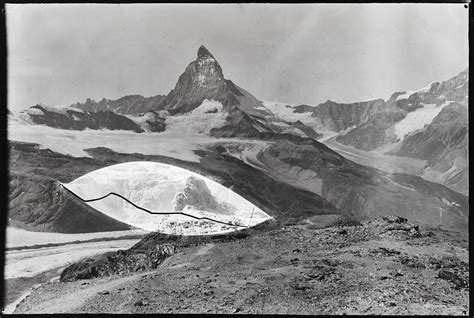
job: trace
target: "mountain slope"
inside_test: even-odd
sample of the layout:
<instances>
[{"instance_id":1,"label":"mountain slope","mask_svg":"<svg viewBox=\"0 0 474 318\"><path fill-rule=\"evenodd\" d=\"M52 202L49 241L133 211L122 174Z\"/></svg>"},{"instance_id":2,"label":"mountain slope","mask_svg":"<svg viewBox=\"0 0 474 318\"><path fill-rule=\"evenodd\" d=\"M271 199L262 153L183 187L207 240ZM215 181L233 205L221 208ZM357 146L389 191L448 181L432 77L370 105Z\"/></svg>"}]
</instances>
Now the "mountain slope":
<instances>
[{"instance_id":1,"label":"mountain slope","mask_svg":"<svg viewBox=\"0 0 474 318\"><path fill-rule=\"evenodd\" d=\"M8 211L9 223L24 228L39 231L70 233L99 232L106 231L129 230L130 226L107 216L92 208L64 190L57 182L57 178L71 178L85 166L92 167L98 165L88 160L76 158L71 160L69 156L62 155L46 150L39 150L37 145L21 143L10 143L9 188L9 204Z\"/></svg>"},{"instance_id":2,"label":"mountain slope","mask_svg":"<svg viewBox=\"0 0 474 318\"><path fill-rule=\"evenodd\" d=\"M312 116L320 119L323 125L328 129L336 132L359 125L367 120L371 116L376 113L382 112L386 110L387 106L382 99L378 99L374 100L347 104L334 102L329 100L324 103L318 105L314 108Z\"/></svg>"},{"instance_id":3,"label":"mountain slope","mask_svg":"<svg viewBox=\"0 0 474 318\"><path fill-rule=\"evenodd\" d=\"M133 121L126 117L115 113L111 111L88 112L77 109L66 109L65 111L48 109L40 105L36 105L29 108L26 113L30 117L32 122L36 124L43 124L54 128L80 130L89 129L104 129L102 128L113 130L130 130L136 132L143 132L143 129Z\"/></svg>"},{"instance_id":4,"label":"mountain slope","mask_svg":"<svg viewBox=\"0 0 474 318\"><path fill-rule=\"evenodd\" d=\"M440 182L453 188L462 193L467 194L468 190L468 182L467 178L468 172L468 127L467 108L457 103L452 103L440 112L428 126L406 137L403 141L399 150L394 153L397 155L427 160L427 175L432 170L439 171L444 174L440 177Z\"/></svg>"},{"instance_id":5,"label":"mountain slope","mask_svg":"<svg viewBox=\"0 0 474 318\"><path fill-rule=\"evenodd\" d=\"M284 139L265 148L257 157L265 169L279 180L298 186L318 194L333 204L344 213L351 212L358 219L369 219L377 216L395 214L428 224L433 224L466 229L468 217L468 198L444 186L411 175L394 173L386 173L379 170L356 164L317 142L295 144Z\"/></svg>"},{"instance_id":6,"label":"mountain slope","mask_svg":"<svg viewBox=\"0 0 474 318\"><path fill-rule=\"evenodd\" d=\"M407 133L411 133L420 128L417 124L416 114L411 122L411 127L404 126L403 135L397 136L395 125L404 119L410 113L419 113L418 118L423 121L424 112L418 110L429 107L438 107L440 110L451 102L457 102L463 105L467 105L468 95L468 70L465 70L453 78L441 83L437 82L431 84L426 87L416 91L394 93L387 102L385 108L369 117L366 121L354 129L336 138L337 141L343 144L352 146L362 150L370 151L389 143L393 143L399 139L402 140Z\"/></svg>"}]
</instances>

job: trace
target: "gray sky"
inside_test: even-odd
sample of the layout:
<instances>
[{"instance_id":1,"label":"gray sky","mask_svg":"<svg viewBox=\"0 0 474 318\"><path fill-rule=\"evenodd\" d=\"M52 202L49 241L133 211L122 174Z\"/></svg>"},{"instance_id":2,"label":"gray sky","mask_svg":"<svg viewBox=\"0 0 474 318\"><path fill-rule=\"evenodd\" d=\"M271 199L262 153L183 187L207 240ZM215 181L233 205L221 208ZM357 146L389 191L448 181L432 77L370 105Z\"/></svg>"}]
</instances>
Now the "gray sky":
<instances>
[{"instance_id":1,"label":"gray sky","mask_svg":"<svg viewBox=\"0 0 474 318\"><path fill-rule=\"evenodd\" d=\"M20 110L41 102L50 105L67 105L90 98L97 100L104 98L114 99L131 94L150 96L169 93L188 64L195 59L198 47L203 44L210 50L223 68L224 76L261 99L294 103L318 104L329 99L341 102L352 102L378 98L386 99L395 91L421 88L433 81L446 80L468 67L468 10L461 4L398 4L384 5L378 4L336 5L330 4L308 5L163 5L7 5L8 85L8 102L10 108Z\"/></svg>"}]
</instances>

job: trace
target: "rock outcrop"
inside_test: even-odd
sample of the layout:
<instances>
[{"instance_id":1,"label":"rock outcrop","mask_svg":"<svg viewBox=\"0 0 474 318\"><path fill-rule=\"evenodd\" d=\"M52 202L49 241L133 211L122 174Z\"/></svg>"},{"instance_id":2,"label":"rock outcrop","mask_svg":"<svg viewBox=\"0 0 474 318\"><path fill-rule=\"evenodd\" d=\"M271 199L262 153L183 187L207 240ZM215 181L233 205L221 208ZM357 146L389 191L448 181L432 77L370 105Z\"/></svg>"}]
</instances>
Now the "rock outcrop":
<instances>
[{"instance_id":1,"label":"rock outcrop","mask_svg":"<svg viewBox=\"0 0 474 318\"><path fill-rule=\"evenodd\" d=\"M165 96L159 95L151 97L146 98L140 95L129 95L120 98L116 100L112 100L103 98L101 101L97 102L89 98L83 103L77 103L70 106L75 107L81 109L85 111L95 112L104 111L112 111L119 114L132 115L138 115L147 112L147 111L156 107Z\"/></svg>"},{"instance_id":2,"label":"rock outcrop","mask_svg":"<svg viewBox=\"0 0 474 318\"><path fill-rule=\"evenodd\" d=\"M35 105L28 109L27 113L35 124L43 124L54 128L78 130L83 130L87 128L96 130L100 129L121 130L130 130L136 132L143 132L143 130L140 126L130 119L122 115L117 114L111 111L105 111L91 112L69 109L61 112L60 110L47 109L40 105Z\"/></svg>"}]
</instances>

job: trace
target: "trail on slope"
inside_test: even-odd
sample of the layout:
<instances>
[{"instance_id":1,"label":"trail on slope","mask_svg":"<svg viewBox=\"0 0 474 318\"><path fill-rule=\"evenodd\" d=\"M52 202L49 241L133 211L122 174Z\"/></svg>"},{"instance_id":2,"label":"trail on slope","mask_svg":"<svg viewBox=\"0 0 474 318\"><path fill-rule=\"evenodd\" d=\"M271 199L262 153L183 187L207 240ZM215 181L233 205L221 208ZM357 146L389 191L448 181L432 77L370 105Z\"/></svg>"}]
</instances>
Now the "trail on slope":
<instances>
[{"instance_id":1,"label":"trail on slope","mask_svg":"<svg viewBox=\"0 0 474 318\"><path fill-rule=\"evenodd\" d=\"M64 294L58 294L50 295L50 298L35 305L34 313L41 314L66 313L72 313L77 308L78 308L88 300L96 296L96 294L105 291L116 289L122 285L133 281L145 274L141 273L130 276L110 279L106 282L72 291L72 292Z\"/></svg>"}]
</instances>

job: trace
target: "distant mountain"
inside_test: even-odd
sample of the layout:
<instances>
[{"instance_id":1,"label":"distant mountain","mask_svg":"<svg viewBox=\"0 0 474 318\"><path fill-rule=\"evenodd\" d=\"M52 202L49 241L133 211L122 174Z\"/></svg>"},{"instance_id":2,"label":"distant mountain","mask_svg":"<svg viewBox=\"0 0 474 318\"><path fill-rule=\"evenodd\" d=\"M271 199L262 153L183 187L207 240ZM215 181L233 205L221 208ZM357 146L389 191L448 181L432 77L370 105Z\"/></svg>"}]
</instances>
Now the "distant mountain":
<instances>
[{"instance_id":1,"label":"distant mountain","mask_svg":"<svg viewBox=\"0 0 474 318\"><path fill-rule=\"evenodd\" d=\"M36 105L29 108L27 112L33 122L37 124L43 124L54 128L80 130L83 130L87 128L92 129L129 130L136 132L143 132L142 128L133 121L126 117L110 111L86 112L79 109L68 109L60 111L58 110L49 110L40 105Z\"/></svg>"},{"instance_id":2,"label":"distant mountain","mask_svg":"<svg viewBox=\"0 0 474 318\"><path fill-rule=\"evenodd\" d=\"M198 50L196 59L189 64L179 78L174 89L165 96L160 95L146 98L139 95L129 95L116 100L102 99L99 103L87 98L86 103L76 103L67 108L62 110L51 108L41 112L32 108L25 114L31 117L33 123L45 125L56 128L81 130L85 128L96 129L102 128L111 129L122 129L140 132L144 131L157 132L168 131L172 133L193 134L205 134L218 137L251 137L258 138L262 133L269 134L287 134L300 136L306 138L317 138L321 136L313 128L298 120L286 120L274 116L272 112L265 108L261 101L245 90L237 86L230 80L224 78L222 68L212 54L202 45Z\"/></svg>"},{"instance_id":3,"label":"distant mountain","mask_svg":"<svg viewBox=\"0 0 474 318\"><path fill-rule=\"evenodd\" d=\"M385 144L394 142L403 139L405 136L398 136L394 130L397 130L396 124L403 121L409 113L415 113L409 117L416 116L417 113L424 117L423 109L431 105L439 107L439 111L451 102L457 102L461 104L467 105L468 93L468 69L458 75L448 80L441 83L435 82L420 90L408 92L395 92L386 103L386 107L381 107L381 111L376 112L367 118L367 120L345 134L340 135L335 139L340 143L368 151L373 150ZM405 130L405 132L412 132L418 129L416 120L411 122L415 124L412 129Z\"/></svg>"},{"instance_id":4,"label":"distant mountain","mask_svg":"<svg viewBox=\"0 0 474 318\"><path fill-rule=\"evenodd\" d=\"M326 128L336 132L357 126L367 121L372 116L377 113L384 112L387 110L387 104L381 99L377 99L375 100L347 104L334 102L329 100L324 103L317 105L313 110L312 116L318 118Z\"/></svg>"},{"instance_id":5,"label":"distant mountain","mask_svg":"<svg viewBox=\"0 0 474 318\"><path fill-rule=\"evenodd\" d=\"M160 110L167 110L171 114L181 114L189 112L201 105L204 100L212 100L220 102L225 108L234 106L238 106L240 110L247 112L250 115L262 115L265 113L257 108L261 106L261 102L249 93L235 85L231 80L225 79L220 65L211 53L202 45L198 50L196 59L189 64L184 72L179 78L174 89L153 109Z\"/></svg>"},{"instance_id":6,"label":"distant mountain","mask_svg":"<svg viewBox=\"0 0 474 318\"><path fill-rule=\"evenodd\" d=\"M91 112L106 111L112 111L116 113L128 115L138 115L146 112L151 109L156 108L157 105L163 100L164 96L160 95L155 96L146 98L140 95L130 95L122 97L116 100L112 100L103 98L100 102L96 102L88 98L85 103L77 103L70 106Z\"/></svg>"},{"instance_id":7,"label":"distant mountain","mask_svg":"<svg viewBox=\"0 0 474 318\"><path fill-rule=\"evenodd\" d=\"M386 112L378 112L370 116L365 122L349 131L345 134L342 134L336 137L336 141L343 144L352 146L358 149L369 151L373 150L385 144L395 142L397 138L393 131L388 130L396 123L404 119L407 113L400 109L393 109Z\"/></svg>"}]
</instances>

